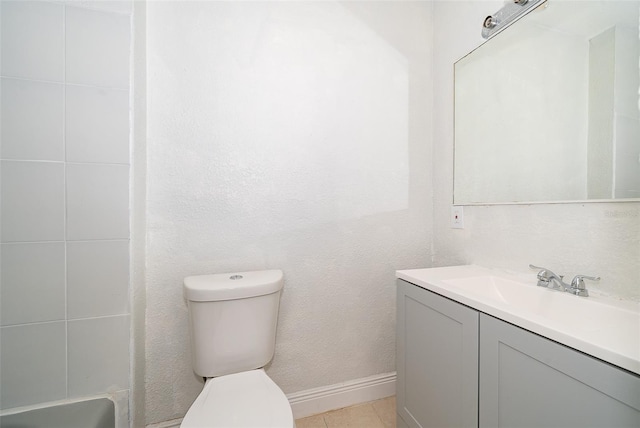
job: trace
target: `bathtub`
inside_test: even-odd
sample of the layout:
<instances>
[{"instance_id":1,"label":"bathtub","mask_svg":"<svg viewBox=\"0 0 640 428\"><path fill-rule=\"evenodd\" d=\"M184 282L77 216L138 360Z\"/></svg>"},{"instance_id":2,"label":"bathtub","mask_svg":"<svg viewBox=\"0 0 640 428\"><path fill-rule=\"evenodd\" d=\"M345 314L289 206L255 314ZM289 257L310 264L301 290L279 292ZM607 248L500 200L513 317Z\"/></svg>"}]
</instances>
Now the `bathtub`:
<instances>
[{"instance_id":1,"label":"bathtub","mask_svg":"<svg viewBox=\"0 0 640 428\"><path fill-rule=\"evenodd\" d=\"M115 428L115 410L114 403L110 400L106 398L99 398L90 400L71 403L66 403L49 407L35 409L4 415L0 415L0 428Z\"/></svg>"}]
</instances>

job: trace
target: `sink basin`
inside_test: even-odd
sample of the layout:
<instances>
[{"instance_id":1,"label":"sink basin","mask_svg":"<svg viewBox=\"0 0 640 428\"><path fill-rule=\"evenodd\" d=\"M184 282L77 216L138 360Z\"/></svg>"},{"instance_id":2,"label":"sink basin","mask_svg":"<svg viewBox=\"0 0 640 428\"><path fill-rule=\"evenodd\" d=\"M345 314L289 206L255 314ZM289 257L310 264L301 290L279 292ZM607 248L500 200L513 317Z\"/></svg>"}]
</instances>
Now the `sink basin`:
<instances>
[{"instance_id":1,"label":"sink basin","mask_svg":"<svg viewBox=\"0 0 640 428\"><path fill-rule=\"evenodd\" d=\"M456 266L452 267L397 271L399 278L526 329L636 373L640 375L640 305L629 302L621 302L595 296L580 297L538 286L535 272L528 275L519 275L477 266Z\"/></svg>"},{"instance_id":2,"label":"sink basin","mask_svg":"<svg viewBox=\"0 0 640 428\"><path fill-rule=\"evenodd\" d=\"M476 295L495 300L506 304L528 308L540 306L549 300L548 296L531 287L524 283L492 275L477 276L444 280L442 282Z\"/></svg>"},{"instance_id":3,"label":"sink basin","mask_svg":"<svg viewBox=\"0 0 640 428\"><path fill-rule=\"evenodd\" d=\"M493 275L488 275L445 280L441 281L455 288L464 290L483 299L493 300L509 307L515 311L527 312L535 316L550 321L564 324L564 329L573 331L578 330L600 332L617 336L626 333L636 333L640 338L640 319L638 313L618 307L566 294L562 292L508 279Z\"/></svg>"}]
</instances>

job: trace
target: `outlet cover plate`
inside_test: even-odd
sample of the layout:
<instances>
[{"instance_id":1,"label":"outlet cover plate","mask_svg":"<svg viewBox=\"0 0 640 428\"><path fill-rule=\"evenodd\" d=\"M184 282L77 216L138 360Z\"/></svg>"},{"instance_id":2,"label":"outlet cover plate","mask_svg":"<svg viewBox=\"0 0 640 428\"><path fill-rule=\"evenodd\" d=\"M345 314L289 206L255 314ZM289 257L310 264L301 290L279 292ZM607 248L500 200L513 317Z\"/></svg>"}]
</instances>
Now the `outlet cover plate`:
<instances>
[{"instance_id":1,"label":"outlet cover plate","mask_svg":"<svg viewBox=\"0 0 640 428\"><path fill-rule=\"evenodd\" d=\"M452 206L451 213L451 227L457 229L464 229L464 213L463 206Z\"/></svg>"}]
</instances>

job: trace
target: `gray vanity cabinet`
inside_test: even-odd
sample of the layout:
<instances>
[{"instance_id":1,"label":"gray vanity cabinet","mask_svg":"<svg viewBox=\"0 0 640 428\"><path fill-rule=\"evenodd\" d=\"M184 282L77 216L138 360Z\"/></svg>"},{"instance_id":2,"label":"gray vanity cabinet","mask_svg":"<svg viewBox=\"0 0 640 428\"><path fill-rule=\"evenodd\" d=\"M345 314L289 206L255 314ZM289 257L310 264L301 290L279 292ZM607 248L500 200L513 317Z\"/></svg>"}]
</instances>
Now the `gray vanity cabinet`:
<instances>
[{"instance_id":1,"label":"gray vanity cabinet","mask_svg":"<svg viewBox=\"0 0 640 428\"><path fill-rule=\"evenodd\" d=\"M397 296L398 309L397 316L397 397L398 427L478 427L478 334L479 312L404 281L398 279Z\"/></svg>"},{"instance_id":2,"label":"gray vanity cabinet","mask_svg":"<svg viewBox=\"0 0 640 428\"><path fill-rule=\"evenodd\" d=\"M478 427L483 428L556 427L627 427L640 428L640 377L617 367L404 281L398 279L397 296L397 397L398 427Z\"/></svg>"},{"instance_id":3,"label":"gray vanity cabinet","mask_svg":"<svg viewBox=\"0 0 640 428\"><path fill-rule=\"evenodd\" d=\"M540 336L487 315L481 313L480 328L480 397L479 427L640 427L640 377Z\"/></svg>"}]
</instances>

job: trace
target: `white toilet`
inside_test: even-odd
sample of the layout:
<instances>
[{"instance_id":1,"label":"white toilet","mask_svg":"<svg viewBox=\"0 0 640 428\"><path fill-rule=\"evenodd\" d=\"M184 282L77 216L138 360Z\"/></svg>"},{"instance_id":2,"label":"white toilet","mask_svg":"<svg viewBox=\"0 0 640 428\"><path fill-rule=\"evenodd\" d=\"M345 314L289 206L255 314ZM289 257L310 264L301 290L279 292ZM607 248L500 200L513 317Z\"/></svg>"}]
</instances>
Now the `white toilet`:
<instances>
[{"instance_id":1,"label":"white toilet","mask_svg":"<svg viewBox=\"0 0 640 428\"><path fill-rule=\"evenodd\" d=\"M193 276L184 279L184 290L189 309L193 372L206 379L205 386L184 417L181 428L240 427L244 428L263 427L295 428L295 424L290 405L284 393L266 374L262 368L272 359L274 352L279 299L283 284L283 273L279 270Z\"/></svg>"}]
</instances>

